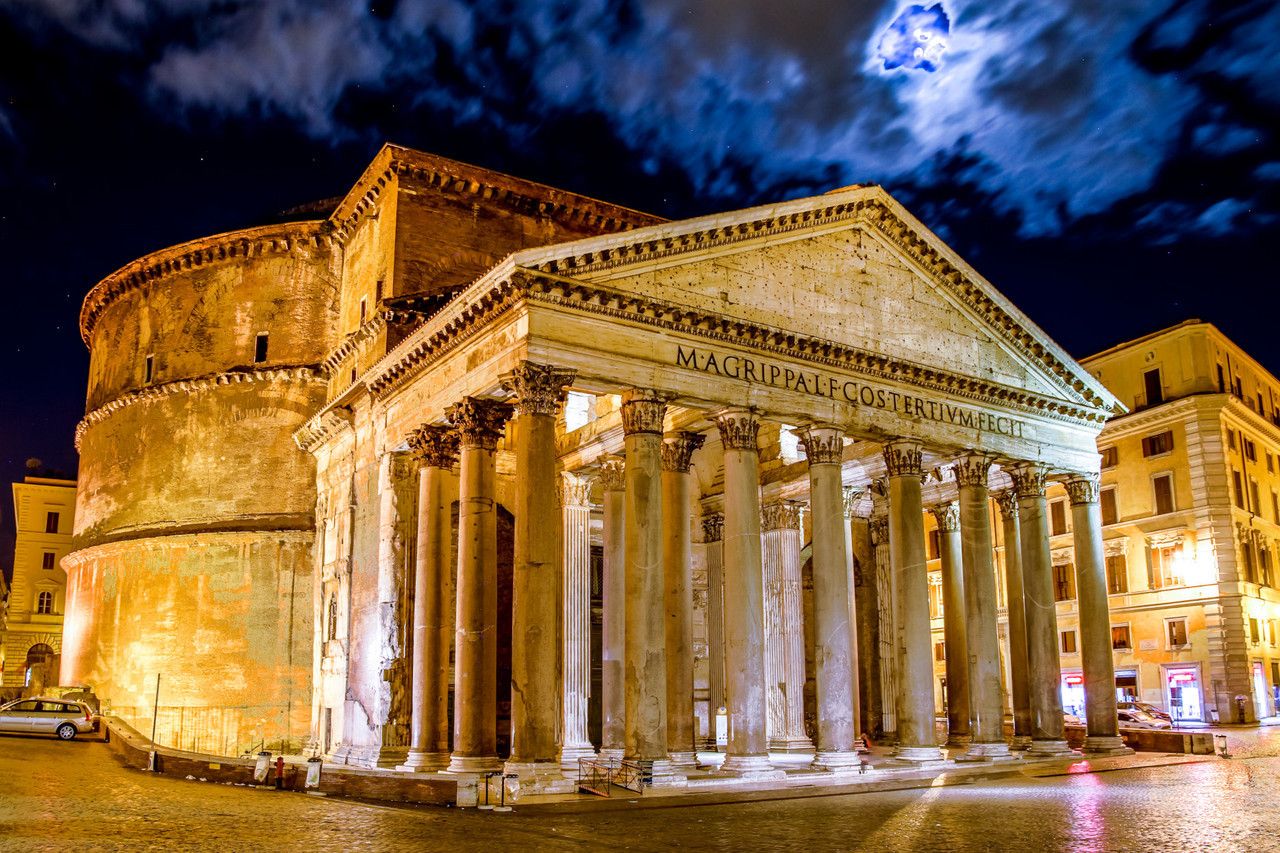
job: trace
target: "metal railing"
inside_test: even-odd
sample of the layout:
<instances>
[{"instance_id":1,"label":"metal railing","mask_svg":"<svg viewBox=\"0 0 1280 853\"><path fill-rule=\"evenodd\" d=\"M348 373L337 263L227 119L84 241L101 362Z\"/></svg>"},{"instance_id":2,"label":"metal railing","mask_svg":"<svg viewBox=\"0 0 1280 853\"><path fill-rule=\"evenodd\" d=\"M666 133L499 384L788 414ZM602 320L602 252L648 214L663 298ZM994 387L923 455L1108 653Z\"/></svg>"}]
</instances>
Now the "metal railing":
<instances>
[{"instance_id":1,"label":"metal railing","mask_svg":"<svg viewBox=\"0 0 1280 853\"><path fill-rule=\"evenodd\" d=\"M637 793L643 793L644 788L652 783L652 768L649 762L625 761L613 761L594 759L579 759L578 790L604 797L610 797L615 786Z\"/></svg>"}]
</instances>

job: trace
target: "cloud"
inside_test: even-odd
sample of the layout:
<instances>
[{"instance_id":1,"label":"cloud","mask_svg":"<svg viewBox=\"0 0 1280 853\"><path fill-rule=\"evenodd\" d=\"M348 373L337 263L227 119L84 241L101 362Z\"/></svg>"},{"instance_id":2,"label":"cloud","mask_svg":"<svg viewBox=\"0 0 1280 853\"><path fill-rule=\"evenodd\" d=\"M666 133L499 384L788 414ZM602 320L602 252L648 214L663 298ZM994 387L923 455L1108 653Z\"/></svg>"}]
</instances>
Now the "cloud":
<instances>
[{"instance_id":1,"label":"cloud","mask_svg":"<svg viewBox=\"0 0 1280 853\"><path fill-rule=\"evenodd\" d=\"M1150 189L1185 139L1209 157L1233 153L1262 138L1251 121L1224 107L1206 117L1206 76L1240 88L1262 104L1275 97L1276 54L1265 33L1280 30L1274 7L1254 6L1227 19L1199 0L1154 9L1148 0L1064 3L1059 0L943 0L937 13L950 19L947 51L933 74L886 70L878 47L908 5L792 0L738 0L729 16L718 6L663 0L513 0L466 3L449 0L406 0L383 7L353 0L174 0L17 0L28 12L107 50L135 51L139 33L161 46L145 59L158 107L286 116L319 139L380 132L352 119L345 107L355 97L430 109L459 124L480 123L499 131L516 146L537 137L546 114L598 114L647 164L677 163L704 196L742 199L807 180L872 181L905 186L929 180L935 159L959 156L981 163L982 190L1002 212L1018 217L1026 234L1046 234ZM1167 218L1186 228L1206 227L1190 214Z\"/></svg>"}]
</instances>

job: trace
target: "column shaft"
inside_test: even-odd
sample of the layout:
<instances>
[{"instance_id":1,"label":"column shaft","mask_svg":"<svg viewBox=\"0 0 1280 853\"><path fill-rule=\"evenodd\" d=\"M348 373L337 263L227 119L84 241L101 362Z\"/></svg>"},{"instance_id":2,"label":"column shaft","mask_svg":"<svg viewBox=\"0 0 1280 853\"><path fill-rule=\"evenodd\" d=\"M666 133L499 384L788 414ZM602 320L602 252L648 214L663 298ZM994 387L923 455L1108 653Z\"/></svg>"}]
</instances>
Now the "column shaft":
<instances>
[{"instance_id":1,"label":"column shaft","mask_svg":"<svg viewBox=\"0 0 1280 853\"><path fill-rule=\"evenodd\" d=\"M949 503L932 509L940 534L941 572L944 620L944 648L947 694L948 737L947 746L959 748L967 747L971 738L970 715L969 658L965 604L965 582L960 531L960 512L957 504Z\"/></svg>"},{"instance_id":2,"label":"column shaft","mask_svg":"<svg viewBox=\"0 0 1280 853\"><path fill-rule=\"evenodd\" d=\"M885 444L884 454L888 471L890 556L899 599L902 669L900 673L898 717L898 758L911 761L941 760L943 753L938 749L934 728L933 672L921 487L921 450L918 442L899 440Z\"/></svg>"},{"instance_id":3,"label":"column shaft","mask_svg":"<svg viewBox=\"0 0 1280 853\"><path fill-rule=\"evenodd\" d=\"M449 427L429 425L421 428L409 437L410 446L417 452L420 463L417 536L416 540L413 627L411 740L407 758L401 770L437 770L447 765L446 743L439 742L444 709L438 674L448 655L440 629L451 530L445 482L457 457L458 435Z\"/></svg>"},{"instance_id":4,"label":"column shaft","mask_svg":"<svg viewBox=\"0 0 1280 853\"><path fill-rule=\"evenodd\" d=\"M725 676L723 594L723 548L722 541L724 517L720 512L703 515L703 538L708 581L707 615L709 710L711 738L714 743L716 735L716 720L718 709L725 705Z\"/></svg>"},{"instance_id":5,"label":"column shaft","mask_svg":"<svg viewBox=\"0 0 1280 853\"><path fill-rule=\"evenodd\" d=\"M723 545L725 654L729 740L723 770L744 775L782 775L772 769L768 757L764 671L763 595L759 487L758 421L748 410L723 411L716 419L724 449L724 534Z\"/></svg>"},{"instance_id":6,"label":"column shaft","mask_svg":"<svg viewBox=\"0 0 1280 853\"><path fill-rule=\"evenodd\" d=\"M667 678L661 461L664 400L655 391L633 390L624 394L622 412L626 460L624 509L626 546L625 673L625 758L652 766L655 784L675 782L667 746Z\"/></svg>"},{"instance_id":7,"label":"column shaft","mask_svg":"<svg viewBox=\"0 0 1280 853\"><path fill-rule=\"evenodd\" d=\"M1127 752L1119 733L1108 595L1102 537L1098 474L1072 477L1066 484L1072 506L1074 548L1076 564L1081 648L1086 704L1086 753L1104 753Z\"/></svg>"},{"instance_id":8,"label":"column shaft","mask_svg":"<svg viewBox=\"0 0 1280 853\"><path fill-rule=\"evenodd\" d=\"M594 758L595 751L588 737L587 724L591 664L590 587L590 512L589 495L592 479L567 473L562 474L563 532L563 588L564 731L561 758L562 770L577 772L579 758Z\"/></svg>"},{"instance_id":9,"label":"column shaft","mask_svg":"<svg viewBox=\"0 0 1280 853\"><path fill-rule=\"evenodd\" d=\"M495 450L511 407L470 396L450 409L447 416L460 430L460 462L456 630L455 641L454 744L448 771L458 773L476 773L498 769L496 726L497 537L495 495Z\"/></svg>"},{"instance_id":10,"label":"column shaft","mask_svg":"<svg viewBox=\"0 0 1280 853\"><path fill-rule=\"evenodd\" d=\"M841 462L843 454L843 432L835 428L814 425L801 435L808 461L812 518L813 605L817 699L817 748L814 767L836 770L848 769L859 764L854 742L856 736L853 643L850 621L852 608L849 554L849 526L845 516L841 479Z\"/></svg>"},{"instance_id":11,"label":"column shaft","mask_svg":"<svg viewBox=\"0 0 1280 853\"><path fill-rule=\"evenodd\" d=\"M801 549L799 507L786 502L775 502L762 507L762 565L765 601L765 672L769 713L769 743L771 749L782 751L807 751L813 747L804 729L805 639L799 554Z\"/></svg>"},{"instance_id":12,"label":"column shaft","mask_svg":"<svg viewBox=\"0 0 1280 853\"><path fill-rule=\"evenodd\" d=\"M1017 495L1013 489L1007 489L996 495L1002 518L1008 619L1010 686L1014 720L1014 738L1012 746L1017 749L1026 749L1031 743L1031 721L1026 624Z\"/></svg>"},{"instance_id":13,"label":"column shaft","mask_svg":"<svg viewBox=\"0 0 1280 853\"><path fill-rule=\"evenodd\" d=\"M981 454L967 454L956 461L955 471L959 489L960 520L965 581L965 605L969 667L971 745L967 757L971 759L1003 759L1010 755L1003 733L1003 703L1001 693L1002 678L997 627L994 557L990 519L988 480L991 458Z\"/></svg>"},{"instance_id":14,"label":"column shaft","mask_svg":"<svg viewBox=\"0 0 1280 853\"><path fill-rule=\"evenodd\" d=\"M600 476L603 491L602 648L602 757L618 761L623 757L625 741L625 673L624 669L626 585L625 568L624 467L622 460L609 460L601 467Z\"/></svg>"},{"instance_id":15,"label":"column shaft","mask_svg":"<svg viewBox=\"0 0 1280 853\"><path fill-rule=\"evenodd\" d=\"M879 681L877 686L881 710L880 735L888 741L897 741L897 620L893 576L889 545L889 526L887 514L874 516L868 525L874 551L874 566L876 575L878 642L876 651L879 663Z\"/></svg>"},{"instance_id":16,"label":"column shaft","mask_svg":"<svg viewBox=\"0 0 1280 853\"><path fill-rule=\"evenodd\" d=\"M1055 596L1053 592L1049 532L1045 496L1045 470L1043 466L1020 462L1010 469L1019 498L1019 527L1024 588L1028 658L1029 689L1032 723L1032 744L1028 752L1039 755L1066 754L1070 752L1066 744L1060 688L1061 681Z\"/></svg>"},{"instance_id":17,"label":"column shaft","mask_svg":"<svg viewBox=\"0 0 1280 853\"><path fill-rule=\"evenodd\" d=\"M690 470L692 453L703 444L704 437L695 433L681 432L667 437L662 446L662 473L663 557L666 610L667 715L668 749L671 759L677 766L696 767L696 727L693 698L694 683L692 558L693 476Z\"/></svg>"}]
</instances>

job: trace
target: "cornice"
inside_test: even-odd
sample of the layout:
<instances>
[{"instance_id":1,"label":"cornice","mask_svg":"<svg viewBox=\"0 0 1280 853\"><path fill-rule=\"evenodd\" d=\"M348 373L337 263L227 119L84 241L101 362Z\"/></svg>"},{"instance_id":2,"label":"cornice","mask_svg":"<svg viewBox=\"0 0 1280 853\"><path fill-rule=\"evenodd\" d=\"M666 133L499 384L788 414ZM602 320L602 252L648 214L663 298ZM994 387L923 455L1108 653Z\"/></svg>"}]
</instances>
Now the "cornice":
<instances>
[{"instance_id":1,"label":"cornice","mask_svg":"<svg viewBox=\"0 0 1280 853\"><path fill-rule=\"evenodd\" d=\"M347 430L352 429L352 414L350 409L343 407L328 408L315 415L293 433L294 442L303 452L312 453L325 442Z\"/></svg>"},{"instance_id":2,"label":"cornice","mask_svg":"<svg viewBox=\"0 0 1280 853\"><path fill-rule=\"evenodd\" d=\"M868 227L917 264L941 288L984 320L991 332L1029 360L1038 363L1061 391L1079 402L1099 409L1124 411L1124 407L1082 369L1077 372L1026 329L1027 319L1015 317L891 208L888 195L877 186L840 194L846 201L836 201L837 196L828 197L832 202L819 210L809 207L787 210L788 205L760 208L762 215L754 220L716 225L716 219L706 220L708 226L694 231L657 236L648 228L636 233L636 242L614 241L608 245L558 257L550 257L530 266L542 272L565 276L605 272L624 265L662 260L697 251L839 223L853 223ZM572 250L576 244L567 244L564 248Z\"/></svg>"},{"instance_id":3,"label":"cornice","mask_svg":"<svg viewBox=\"0 0 1280 853\"><path fill-rule=\"evenodd\" d=\"M117 299L150 283L160 282L173 275L220 263L273 254L289 254L304 249L328 249L330 237L328 222L322 220L280 224L240 230L205 237L156 251L130 262L98 282L84 298L79 319L82 340L87 346L98 317Z\"/></svg>"},{"instance_id":4,"label":"cornice","mask_svg":"<svg viewBox=\"0 0 1280 853\"><path fill-rule=\"evenodd\" d=\"M125 394L88 413L76 426L74 440L76 451L80 450L83 434L89 428L125 408L175 395L201 392L215 387L241 383L286 382L310 382L321 383L325 380L316 366L299 366L225 372L149 386Z\"/></svg>"},{"instance_id":5,"label":"cornice","mask_svg":"<svg viewBox=\"0 0 1280 853\"><path fill-rule=\"evenodd\" d=\"M585 230L612 233L663 222L662 218L457 161L394 146L385 146L330 217L337 240L344 243L364 218L374 210L384 190L395 179L410 178L415 189L426 188L531 215L541 216L579 226Z\"/></svg>"}]
</instances>

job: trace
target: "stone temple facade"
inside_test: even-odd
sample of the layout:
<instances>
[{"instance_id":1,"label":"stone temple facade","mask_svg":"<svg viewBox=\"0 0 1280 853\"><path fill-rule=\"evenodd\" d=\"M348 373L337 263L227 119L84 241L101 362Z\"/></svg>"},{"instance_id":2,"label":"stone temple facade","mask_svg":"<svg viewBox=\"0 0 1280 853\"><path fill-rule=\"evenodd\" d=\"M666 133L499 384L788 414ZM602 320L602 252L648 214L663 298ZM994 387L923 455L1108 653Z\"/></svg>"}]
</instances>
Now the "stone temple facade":
<instances>
[{"instance_id":1,"label":"stone temple facade","mask_svg":"<svg viewBox=\"0 0 1280 853\"><path fill-rule=\"evenodd\" d=\"M675 223L414 151L387 146L327 220L212 237L139 260L100 283L86 300L81 323L92 354L88 414L82 424L78 550L67 559L69 591L86 615L64 645L64 680L91 681L115 707L139 707L163 672L161 704L185 710L168 724L174 742L216 729L237 750L259 739L305 742L333 762L471 774L507 765L516 792L562 790L562 769L591 754L641 761L658 784L681 784L723 725L721 773L770 777L770 750L813 751L815 767L839 772L857 764L855 738L864 731L894 739L903 762L937 761L924 512L955 514L957 552L968 661L950 677L952 697L966 695L967 749L974 761L1007 758L992 527L1018 544L1019 559L1004 562L1023 607L1010 649L1016 746L1047 755L1065 750L1045 493L1047 479L1065 481L1072 502L1091 749L1118 748L1098 496L1097 434L1119 402L1023 314L879 187L850 187L819 196Z\"/></svg>"}]
</instances>

